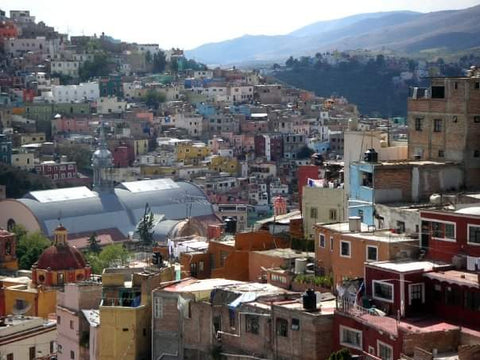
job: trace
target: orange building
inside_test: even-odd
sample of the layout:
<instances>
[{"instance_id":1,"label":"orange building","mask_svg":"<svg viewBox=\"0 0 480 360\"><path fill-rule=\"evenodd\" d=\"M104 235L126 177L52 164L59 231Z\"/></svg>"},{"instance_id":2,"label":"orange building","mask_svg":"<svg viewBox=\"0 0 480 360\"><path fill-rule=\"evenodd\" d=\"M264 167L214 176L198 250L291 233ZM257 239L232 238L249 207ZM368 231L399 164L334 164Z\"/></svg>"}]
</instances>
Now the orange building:
<instances>
[{"instance_id":1,"label":"orange building","mask_svg":"<svg viewBox=\"0 0 480 360\"><path fill-rule=\"evenodd\" d=\"M317 224L315 227L315 255L317 268L325 275L333 273L334 284L340 283L343 279L364 278L364 265L368 262L391 260L403 258L411 258L416 256L418 252L418 239L414 239L400 234L395 234L385 230L377 231L370 230L365 224L360 224L359 219L350 219L350 222L330 224Z\"/></svg>"},{"instance_id":2,"label":"orange building","mask_svg":"<svg viewBox=\"0 0 480 360\"><path fill-rule=\"evenodd\" d=\"M238 233L234 235L228 235L210 241L207 253L209 258L210 273L212 278L223 278L235 280L250 281L250 265L249 261L251 252L281 248L288 248L290 245L289 240L273 236L269 231L257 231L255 232L248 232Z\"/></svg>"},{"instance_id":3,"label":"orange building","mask_svg":"<svg viewBox=\"0 0 480 360\"><path fill-rule=\"evenodd\" d=\"M2 42L12 38L17 38L18 36L18 30L14 22L13 21L3 20L4 21L0 21L0 42Z\"/></svg>"}]
</instances>

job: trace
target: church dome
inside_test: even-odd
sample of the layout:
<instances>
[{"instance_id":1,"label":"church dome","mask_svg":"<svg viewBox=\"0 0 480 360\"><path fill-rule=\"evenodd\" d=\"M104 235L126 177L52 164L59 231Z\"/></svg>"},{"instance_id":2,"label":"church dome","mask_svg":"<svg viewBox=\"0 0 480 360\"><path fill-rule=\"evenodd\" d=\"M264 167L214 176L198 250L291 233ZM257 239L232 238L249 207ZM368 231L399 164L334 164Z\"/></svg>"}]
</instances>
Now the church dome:
<instances>
[{"instance_id":1,"label":"church dome","mask_svg":"<svg viewBox=\"0 0 480 360\"><path fill-rule=\"evenodd\" d=\"M104 148L100 148L95 151L92 156L92 166L97 167L111 167L112 165L112 161L113 157L111 152L108 149Z\"/></svg>"},{"instance_id":2,"label":"church dome","mask_svg":"<svg viewBox=\"0 0 480 360\"><path fill-rule=\"evenodd\" d=\"M44 250L44 251L40 256L36 264L38 269L64 270L73 269L82 269L86 267L86 262L81 252L75 248L68 245L53 245Z\"/></svg>"}]
</instances>

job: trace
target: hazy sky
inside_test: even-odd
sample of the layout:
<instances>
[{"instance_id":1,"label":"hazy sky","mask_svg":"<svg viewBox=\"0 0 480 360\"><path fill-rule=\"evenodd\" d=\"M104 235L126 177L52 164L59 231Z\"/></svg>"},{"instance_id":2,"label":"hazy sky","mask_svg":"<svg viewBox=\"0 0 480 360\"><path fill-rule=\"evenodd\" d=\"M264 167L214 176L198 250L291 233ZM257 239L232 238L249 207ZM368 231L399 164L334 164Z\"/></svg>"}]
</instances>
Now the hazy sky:
<instances>
[{"instance_id":1,"label":"hazy sky","mask_svg":"<svg viewBox=\"0 0 480 360\"><path fill-rule=\"evenodd\" d=\"M248 34L254 35L263 34L268 35L285 34L317 21L335 19L361 13L401 10L409 10L423 12L466 8L480 4L480 0L338 0L331 1L321 0L245 0L241 1L209 0L141 0L132 1L118 0L85 0L81 1L61 0L2 0L1 9L6 11L15 10L30 10L38 22L42 21L62 32L71 35L91 35L104 33L124 41L146 43L158 43L163 48L179 47L185 49L190 49L205 43L225 40Z\"/></svg>"}]
</instances>

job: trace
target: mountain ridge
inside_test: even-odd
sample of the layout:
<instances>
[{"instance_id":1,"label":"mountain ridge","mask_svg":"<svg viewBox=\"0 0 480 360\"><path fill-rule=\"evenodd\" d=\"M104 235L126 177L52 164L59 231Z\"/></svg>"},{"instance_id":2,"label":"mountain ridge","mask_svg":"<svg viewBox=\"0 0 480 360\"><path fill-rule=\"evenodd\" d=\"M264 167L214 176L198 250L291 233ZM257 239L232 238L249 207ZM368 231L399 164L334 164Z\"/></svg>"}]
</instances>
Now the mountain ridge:
<instances>
[{"instance_id":1,"label":"mountain ridge","mask_svg":"<svg viewBox=\"0 0 480 360\"><path fill-rule=\"evenodd\" d=\"M421 13L409 11L399 11L359 14L335 20L321 21L308 25L284 35L245 35L237 38L219 42L205 44L186 52L187 56L208 64L240 64L246 62L262 61L281 62L291 56L313 55L317 52L329 51L334 49L342 51L360 49L377 50L386 49L401 53L416 53L430 49L440 48L448 52L480 47L480 5L465 9L457 10L448 10L426 13Z\"/></svg>"}]
</instances>

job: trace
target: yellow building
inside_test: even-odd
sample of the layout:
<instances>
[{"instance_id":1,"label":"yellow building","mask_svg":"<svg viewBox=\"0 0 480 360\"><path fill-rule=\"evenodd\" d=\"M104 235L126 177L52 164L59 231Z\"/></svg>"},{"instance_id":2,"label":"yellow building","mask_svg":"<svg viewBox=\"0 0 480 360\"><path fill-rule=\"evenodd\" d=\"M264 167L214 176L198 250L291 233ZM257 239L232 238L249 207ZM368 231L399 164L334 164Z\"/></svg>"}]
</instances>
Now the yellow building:
<instances>
[{"instance_id":1,"label":"yellow building","mask_svg":"<svg viewBox=\"0 0 480 360\"><path fill-rule=\"evenodd\" d=\"M209 169L212 170L220 172L227 172L231 175L236 175L238 171L238 160L235 158L219 156L212 156L209 165Z\"/></svg>"},{"instance_id":2,"label":"yellow building","mask_svg":"<svg viewBox=\"0 0 480 360\"><path fill-rule=\"evenodd\" d=\"M137 139L133 141L134 152L135 156L136 156L148 153L148 139Z\"/></svg>"},{"instance_id":3,"label":"yellow building","mask_svg":"<svg viewBox=\"0 0 480 360\"><path fill-rule=\"evenodd\" d=\"M44 318L48 318L50 314L55 314L56 310L56 289L52 288L48 288L41 287L37 288L32 286L31 280L27 278L11 278L3 280L5 301L5 312L7 315L12 314L23 313L23 315L36 316Z\"/></svg>"},{"instance_id":4,"label":"yellow building","mask_svg":"<svg viewBox=\"0 0 480 360\"><path fill-rule=\"evenodd\" d=\"M210 155L210 149L203 143L195 143L191 144L179 144L176 149L176 153L177 161L182 162L186 165L197 164L208 156Z\"/></svg>"},{"instance_id":5,"label":"yellow building","mask_svg":"<svg viewBox=\"0 0 480 360\"><path fill-rule=\"evenodd\" d=\"M132 359L151 359L151 292L163 282L174 280L174 267L169 267L147 272L137 269L128 268L122 269L106 269L102 275L103 295L99 310L100 316L100 326L98 330L98 360Z\"/></svg>"},{"instance_id":6,"label":"yellow building","mask_svg":"<svg viewBox=\"0 0 480 360\"><path fill-rule=\"evenodd\" d=\"M11 159L11 165L19 168L29 170L34 169L35 166L34 161L34 155L33 153L23 152L18 152L20 153L16 153L12 154Z\"/></svg>"},{"instance_id":7,"label":"yellow building","mask_svg":"<svg viewBox=\"0 0 480 360\"><path fill-rule=\"evenodd\" d=\"M17 146L21 146L26 144L37 143L42 143L46 141L46 137L45 133L41 132L37 133L23 134L18 134L14 137L14 141Z\"/></svg>"},{"instance_id":8,"label":"yellow building","mask_svg":"<svg viewBox=\"0 0 480 360\"><path fill-rule=\"evenodd\" d=\"M165 176L174 176L177 170L173 167L167 167L159 165L142 165L140 166L141 174L144 177Z\"/></svg>"}]
</instances>

